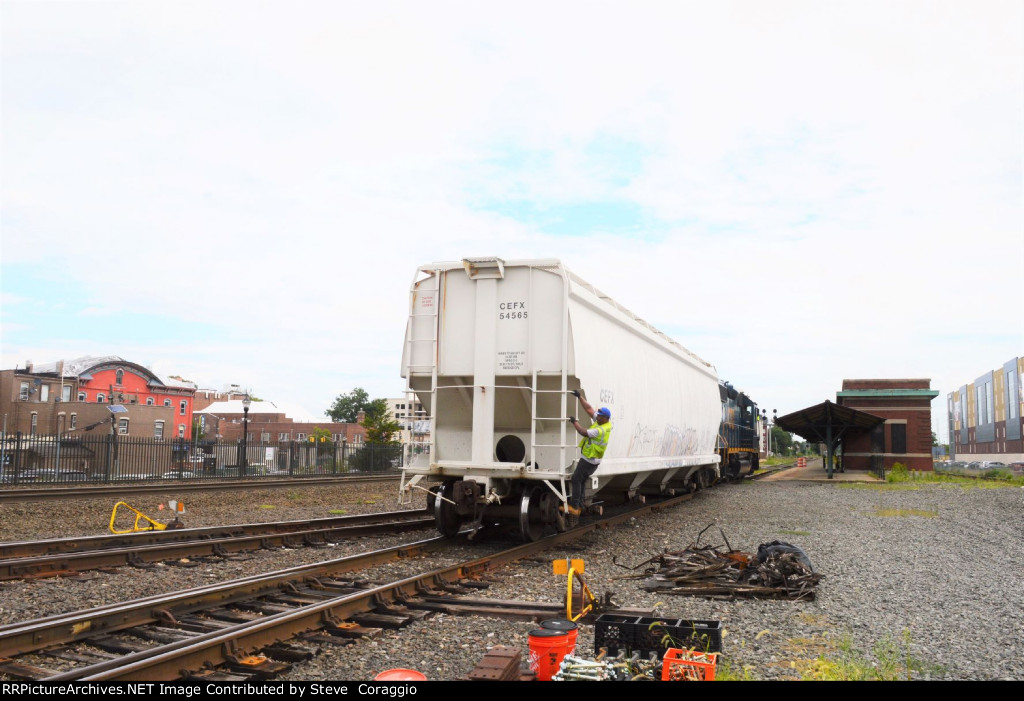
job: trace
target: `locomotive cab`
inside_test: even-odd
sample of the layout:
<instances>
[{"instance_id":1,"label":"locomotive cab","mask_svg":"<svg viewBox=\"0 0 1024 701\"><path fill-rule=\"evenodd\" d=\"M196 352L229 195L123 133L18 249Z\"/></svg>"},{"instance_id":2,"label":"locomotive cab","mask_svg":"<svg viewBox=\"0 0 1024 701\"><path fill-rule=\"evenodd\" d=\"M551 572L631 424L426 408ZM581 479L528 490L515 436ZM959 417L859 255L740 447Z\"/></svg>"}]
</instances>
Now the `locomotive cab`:
<instances>
[{"instance_id":1,"label":"locomotive cab","mask_svg":"<svg viewBox=\"0 0 1024 701\"><path fill-rule=\"evenodd\" d=\"M722 407L722 418L717 447L723 469L724 478L731 480L739 480L745 475L751 475L759 468L761 430L760 415L757 405L745 394L737 390L729 383L724 381L719 383L719 391Z\"/></svg>"}]
</instances>

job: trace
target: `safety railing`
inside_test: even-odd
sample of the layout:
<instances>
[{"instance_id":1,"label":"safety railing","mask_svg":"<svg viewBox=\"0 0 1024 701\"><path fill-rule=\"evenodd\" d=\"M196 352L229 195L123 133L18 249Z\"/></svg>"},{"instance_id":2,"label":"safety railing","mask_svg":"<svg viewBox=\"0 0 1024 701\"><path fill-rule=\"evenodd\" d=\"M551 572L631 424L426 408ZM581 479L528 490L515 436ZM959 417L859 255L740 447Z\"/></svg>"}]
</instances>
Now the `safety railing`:
<instances>
[{"instance_id":1,"label":"safety railing","mask_svg":"<svg viewBox=\"0 0 1024 701\"><path fill-rule=\"evenodd\" d=\"M314 477L355 473L399 471L407 448L404 443L352 443L329 440L304 441L257 442L250 439L244 449L241 442L160 440L110 434L97 436L45 435L16 434L0 435L0 487L52 483L98 483L171 480L211 480L229 478Z\"/></svg>"}]
</instances>

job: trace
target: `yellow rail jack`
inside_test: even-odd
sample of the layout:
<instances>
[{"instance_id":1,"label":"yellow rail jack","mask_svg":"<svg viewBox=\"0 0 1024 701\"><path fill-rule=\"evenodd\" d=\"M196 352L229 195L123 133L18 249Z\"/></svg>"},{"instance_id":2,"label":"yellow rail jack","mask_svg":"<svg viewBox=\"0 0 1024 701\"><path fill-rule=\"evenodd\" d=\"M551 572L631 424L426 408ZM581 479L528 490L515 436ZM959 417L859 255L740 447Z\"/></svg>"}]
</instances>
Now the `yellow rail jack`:
<instances>
[{"instance_id":1,"label":"yellow rail jack","mask_svg":"<svg viewBox=\"0 0 1024 701\"><path fill-rule=\"evenodd\" d=\"M124 501L120 501L115 505L110 518L109 529L114 534L125 534L137 532L173 529L183 528L184 524L178 515L184 513L184 503L172 501L167 505L175 512L175 519L165 524L155 521ZM132 528L124 530L116 530L115 525L118 509L122 506L135 514L134 522Z\"/></svg>"},{"instance_id":2,"label":"yellow rail jack","mask_svg":"<svg viewBox=\"0 0 1024 701\"><path fill-rule=\"evenodd\" d=\"M566 603L566 619L572 621L577 621L592 612L599 605L597 600L582 577L584 570L584 563L582 559L553 560L553 574L567 576Z\"/></svg>"}]
</instances>

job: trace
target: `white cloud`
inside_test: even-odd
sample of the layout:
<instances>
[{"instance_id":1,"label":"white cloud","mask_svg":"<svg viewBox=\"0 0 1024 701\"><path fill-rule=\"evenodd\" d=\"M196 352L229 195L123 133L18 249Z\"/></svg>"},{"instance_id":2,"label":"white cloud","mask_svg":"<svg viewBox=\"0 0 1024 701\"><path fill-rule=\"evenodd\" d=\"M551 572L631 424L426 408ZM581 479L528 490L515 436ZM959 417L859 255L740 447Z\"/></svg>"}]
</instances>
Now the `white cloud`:
<instances>
[{"instance_id":1,"label":"white cloud","mask_svg":"<svg viewBox=\"0 0 1024 701\"><path fill-rule=\"evenodd\" d=\"M136 343L131 328L108 327L98 352L160 359L169 373L256 385L267 396L296 401L317 413L338 393L363 384L374 394L395 394L409 283L417 264L472 255L563 258L574 270L658 326L679 329L681 340L743 386L756 385L780 410L821 400L846 376L912 374L958 384L999 363L1024 341L1006 315L1024 259L1021 177L1024 77L1021 3L981 2L630 3L372 3L10 3L5 6L3 119L4 269L40 270L81 285L80 312L138 313L198 324L206 337L159 344ZM638 205L656 228L641 238L608 231L568 240L477 207L510 198L542 206L615 201ZM4 362L37 350L57 356L93 351L94 339L66 339L67 349L26 332L5 291ZM282 369L296 363L323 373L301 388ZM591 150L607 140L629 155L626 174L616 155ZM1009 324L1010 342L962 340L989 337ZM995 263L1008 271L980 278Z\"/></svg>"}]
</instances>

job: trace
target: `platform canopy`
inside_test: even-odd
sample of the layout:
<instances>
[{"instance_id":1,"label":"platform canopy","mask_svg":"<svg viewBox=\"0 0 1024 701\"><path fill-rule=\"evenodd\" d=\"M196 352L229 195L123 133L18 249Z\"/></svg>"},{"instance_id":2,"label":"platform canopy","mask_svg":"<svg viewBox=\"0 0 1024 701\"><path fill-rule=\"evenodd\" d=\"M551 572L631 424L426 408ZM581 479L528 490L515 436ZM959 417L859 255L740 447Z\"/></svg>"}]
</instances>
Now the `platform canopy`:
<instances>
[{"instance_id":1,"label":"platform canopy","mask_svg":"<svg viewBox=\"0 0 1024 701\"><path fill-rule=\"evenodd\" d=\"M782 429L799 435L810 442L824 443L827 449L826 464L829 479L832 477L832 457L844 434L851 430L868 431L880 424L884 423L885 419L866 412L859 411L827 400L820 404L805 408L777 418L774 423Z\"/></svg>"}]
</instances>

